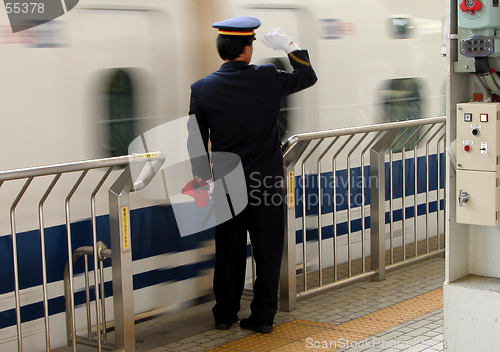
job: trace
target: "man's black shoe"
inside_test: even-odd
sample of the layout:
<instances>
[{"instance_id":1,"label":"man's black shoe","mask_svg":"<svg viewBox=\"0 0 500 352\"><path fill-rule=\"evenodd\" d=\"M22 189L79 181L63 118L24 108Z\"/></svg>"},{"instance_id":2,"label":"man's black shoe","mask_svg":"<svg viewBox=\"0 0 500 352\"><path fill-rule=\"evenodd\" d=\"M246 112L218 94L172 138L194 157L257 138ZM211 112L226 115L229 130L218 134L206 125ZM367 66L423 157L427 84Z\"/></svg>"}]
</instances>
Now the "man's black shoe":
<instances>
[{"instance_id":1,"label":"man's black shoe","mask_svg":"<svg viewBox=\"0 0 500 352\"><path fill-rule=\"evenodd\" d=\"M239 320L238 316L235 316L233 319L226 323L216 323L215 325L215 329L220 330L226 330L230 329L232 324L238 322Z\"/></svg>"},{"instance_id":2,"label":"man's black shoe","mask_svg":"<svg viewBox=\"0 0 500 352\"><path fill-rule=\"evenodd\" d=\"M241 320L240 325L241 328L247 330L252 330L259 333L266 334L271 333L273 329L273 326L269 325L264 325L253 322L250 318L246 318Z\"/></svg>"}]
</instances>

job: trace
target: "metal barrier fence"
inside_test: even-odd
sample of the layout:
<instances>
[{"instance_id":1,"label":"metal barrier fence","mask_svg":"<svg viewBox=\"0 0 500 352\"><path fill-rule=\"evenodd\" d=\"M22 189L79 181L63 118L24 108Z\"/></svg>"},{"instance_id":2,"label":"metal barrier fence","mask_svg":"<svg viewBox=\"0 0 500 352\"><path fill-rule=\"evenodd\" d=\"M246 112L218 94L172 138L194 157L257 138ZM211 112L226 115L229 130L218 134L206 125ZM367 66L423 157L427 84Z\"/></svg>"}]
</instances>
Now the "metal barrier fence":
<instances>
[{"instance_id":1,"label":"metal barrier fence","mask_svg":"<svg viewBox=\"0 0 500 352\"><path fill-rule=\"evenodd\" d=\"M290 311L295 309L297 298L304 298L327 289L370 278L375 281L384 280L386 271L444 252L443 246L444 204L443 159L446 117L436 117L317 132L297 134L289 138L284 147L284 164L287 181L287 226L280 287L280 310Z\"/></svg>"},{"instance_id":2,"label":"metal barrier fence","mask_svg":"<svg viewBox=\"0 0 500 352\"><path fill-rule=\"evenodd\" d=\"M134 312L132 278L132 261L130 243L129 204L129 193L142 189L148 184L164 162L164 155L160 152L145 154L140 154L41 167L0 172L0 189L5 182L18 180L25 181L10 207L10 234L12 241L12 251L17 342L18 351L23 351L23 324L20 294L20 283L23 274L29 274L19 270L20 265L18 255L25 248L18 248L16 213L19 204L29 189L37 180L52 176L49 186L44 189L38 204L39 239L42 277L42 293L46 351L51 351L51 342L47 269L50 264L46 257L45 234L47 228L45 224L44 205L51 194L58 193L53 197L64 210L67 235L67 252L69 263L66 267L65 287L68 344L74 352L78 343L94 346L101 352L103 348L108 350L135 351ZM75 292L73 262L79 255L93 255L96 334L96 338L92 340L91 313L88 305L88 338L77 337L75 315ZM71 231L73 223L71 213L71 200L89 174L89 170L103 169L104 173L100 178L91 180L89 200L91 209L92 239L91 246L80 248L74 252L72 243L74 242ZM101 302L102 294L99 283L104 284L97 263L106 256L112 258L112 270L115 341L114 345L104 343L105 329ZM97 240L96 219L96 196L106 182L113 182L112 171L125 167L108 190L111 250ZM71 186L69 191L61 198L61 192L53 192L62 177L74 173L79 174L78 179ZM88 290L88 268L86 264L86 286ZM31 188L40 188L38 184ZM30 195L28 202L33 200Z\"/></svg>"}]
</instances>

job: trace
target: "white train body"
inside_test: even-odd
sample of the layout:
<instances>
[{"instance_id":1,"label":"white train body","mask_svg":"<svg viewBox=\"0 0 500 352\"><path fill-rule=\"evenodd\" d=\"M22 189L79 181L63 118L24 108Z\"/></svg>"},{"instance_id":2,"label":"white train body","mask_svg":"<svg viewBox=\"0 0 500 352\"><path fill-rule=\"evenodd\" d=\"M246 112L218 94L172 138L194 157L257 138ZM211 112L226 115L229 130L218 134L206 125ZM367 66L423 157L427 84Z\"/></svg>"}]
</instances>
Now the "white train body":
<instances>
[{"instance_id":1,"label":"white train body","mask_svg":"<svg viewBox=\"0 0 500 352\"><path fill-rule=\"evenodd\" d=\"M307 49L319 79L316 86L287 98L285 137L297 132L370 124L397 119L438 116L444 114L445 60L441 56L441 20L445 13L445 3L429 2L429 6L395 0L361 0L356 2L323 0L275 0L263 2L248 0L81 0L75 8L57 19L40 26L13 34L5 11L0 10L0 101L2 120L0 135L2 153L0 171L118 155L137 135L158 125L186 116L189 108L190 84L218 68L221 63L215 48L216 31L211 28L211 23L234 16L256 16L263 24L257 31L257 39L273 27L280 27L302 48ZM213 236L208 233L198 236L179 237L169 204L132 196L132 223L135 219L140 239L134 256L134 280L140 282L135 292L135 311L140 313L166 308L175 309L208 296L211 292L211 270L213 266ZM0 266L5 280L0 280L0 350L16 351L15 303L12 286L9 208L19 189L19 182L6 182L0 189ZM36 182L17 214L20 247L29 245L38 232L37 204L50 180ZM57 274L50 283L52 348L66 344L61 274ZM35 309L23 315L23 331L26 336L25 351L41 351L44 345L43 312ZM21 288L22 306L41 304L40 274L33 273ZM49 200L45 211L51 215L47 225L54 231L48 245L56 248L64 231L64 210L52 208ZM266 48L258 39L255 43L253 63L286 61L285 54ZM73 203L72 217L84 227L89 223L89 201L83 198ZM124 121L123 128L130 127L133 132L119 131L125 141L117 141L112 131L113 119ZM102 223L106 223L107 199L105 195L97 199L97 210ZM65 195L74 180L63 181L57 192ZM77 308L78 326L82 330L83 308ZM55 251L52 256L64 263L66 257ZM106 280L111 280L111 269L107 267ZM106 303L112 308L110 296Z\"/></svg>"}]
</instances>

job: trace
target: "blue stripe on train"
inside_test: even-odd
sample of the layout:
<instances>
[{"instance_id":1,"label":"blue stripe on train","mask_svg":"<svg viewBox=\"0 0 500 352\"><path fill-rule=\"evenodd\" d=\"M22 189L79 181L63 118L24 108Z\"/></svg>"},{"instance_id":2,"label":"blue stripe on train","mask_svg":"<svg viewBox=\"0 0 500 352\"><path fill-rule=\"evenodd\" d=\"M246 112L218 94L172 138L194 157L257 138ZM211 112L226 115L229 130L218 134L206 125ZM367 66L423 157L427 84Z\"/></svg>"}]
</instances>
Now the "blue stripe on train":
<instances>
[{"instance_id":1,"label":"blue stripe on train","mask_svg":"<svg viewBox=\"0 0 500 352\"><path fill-rule=\"evenodd\" d=\"M214 238L214 230L209 230L185 237L180 236L171 206L155 206L131 211L132 253L133 260L139 260L158 255L186 251L198 248L201 242ZM39 231L35 230L17 234L20 289L42 285L41 258ZM214 257L204 261L162 270L154 270L134 275L134 290L158 284L185 280L200 276L201 271L214 267ZM68 259L67 248L66 229L65 224L45 229L46 243L47 271L47 279L49 283L62 281L64 277L64 269ZM0 283L0 295L14 291L13 257L12 252L12 236L2 236L0 240L0 266L2 270L2 279ZM90 220L85 220L72 224L72 249L91 244L92 229ZM43 318L43 302L36 303L22 306L21 315L23 322ZM109 215L103 215L96 219L98 239L109 245ZM16 324L14 309L0 312L0 329ZM63 312L65 308L63 296L49 300L49 311L51 315ZM83 260L79 259L74 268L75 275L84 272ZM75 294L75 304L84 304L85 298L83 291ZM111 283L106 283L106 296L112 296ZM107 259L104 263L106 267L111 266L111 260ZM90 271L93 266L91 262Z\"/></svg>"},{"instance_id":2,"label":"blue stripe on train","mask_svg":"<svg viewBox=\"0 0 500 352\"><path fill-rule=\"evenodd\" d=\"M347 221L342 223L337 223L337 237L348 234L348 225ZM322 227L322 239L326 239L333 238L333 225L332 225ZM361 218L357 219L351 220L351 234L362 230L362 225ZM307 241L318 240L318 228L307 229ZM393 210L393 222L402 221L402 209ZM409 207L406 207L405 219L409 219L414 218L415 211L413 206ZM303 243L303 229L296 230L296 244ZM437 212L437 201L429 202L429 213L433 213ZM425 204L419 204L417 208L418 216L421 216L426 214ZM365 229L370 229L370 218L365 216ZM390 223L390 212L385 212L385 220L386 224ZM440 206L440 210L444 210L444 201L443 199L439 201Z\"/></svg>"},{"instance_id":3,"label":"blue stripe on train","mask_svg":"<svg viewBox=\"0 0 500 352\"><path fill-rule=\"evenodd\" d=\"M174 281L180 281L199 276L201 272L214 266L214 259L205 261L163 270L154 270L135 275L133 283L134 290L137 290L154 285L166 283ZM21 306L21 312L22 322L44 318L43 302L37 302L32 304ZM63 295L49 300L49 315L53 315L65 312L65 301ZM10 326L16 325L16 320L15 309L0 312L0 329ZM75 305L77 306L85 304L85 291L75 292ZM113 295L112 282L105 282L105 296L109 297ZM95 300L94 290L90 290L90 297L91 301Z\"/></svg>"},{"instance_id":4,"label":"blue stripe on train","mask_svg":"<svg viewBox=\"0 0 500 352\"><path fill-rule=\"evenodd\" d=\"M199 247L200 242L213 239L215 235L213 229L182 238L179 233L171 206L155 206L131 211L132 247L132 254L134 261L163 254L187 251ZM42 285L40 245L38 229L18 234L18 256L21 289ZM64 268L68 258L66 232L65 224L45 229L46 241L47 271L49 283L63 280ZM162 283L180 281L199 276L200 271L214 267L214 258L202 262L163 270L154 270L134 275L134 290ZM2 236L0 240L0 268L2 268L2 279L0 283L0 295L14 291L12 248L12 240L10 236ZM92 235L90 219L71 224L73 249L90 244ZM43 318L43 307L42 302L22 306L21 313L23 322ZM109 245L109 215L97 217L96 223L99 239ZM401 161L395 161L394 166L393 180L394 198L401 198L402 191ZM414 187L413 158L406 161L406 175L407 195L412 195ZM437 159L435 155L429 157L430 190L437 189ZM0 312L0 329L16 324L14 309ZM49 301L49 311L51 315L64 312L64 297L57 297ZM307 175L306 195L318 195L317 175ZM341 181L346 179L347 170L339 170L336 174L339 181L338 194L347 195L347 186ZM296 180L297 217L302 217L302 192L299 181L300 175ZM327 201L328 193L323 191L323 201L322 214L333 212L332 193L330 188L330 202ZM352 207L360 206L355 197L361 193L360 182L351 189L353 200ZM361 180L361 167L351 169L351 180ZM426 172L425 158L419 157L418 162L419 175ZM323 188L332 180L332 172L322 174ZM323 238L333 237L333 226L326 226L323 232ZM84 304L85 297L82 291L75 295L76 305ZM361 219L352 220L352 232L359 231L361 227ZM347 223L337 225L338 235L347 234ZM306 231L308 240L317 238L317 228ZM83 272L83 261L79 260L75 266L75 275ZM318 205L307 208L307 215L318 215ZM442 176L440 187L444 186L444 158L441 154ZM347 202L337 203L337 211L347 209ZM402 217L402 210L394 210L395 222ZM106 296L112 296L111 283L106 283ZM413 217L413 207L408 207L406 215L407 219ZM418 193L425 192L425 184L418 183ZM302 230L297 232L297 243L302 243ZM425 213L425 207L422 203L418 208L419 215ZM430 212L436 212L436 201L430 204ZM369 189L365 187L366 199L365 204L369 204ZM388 179L386 182L386 199L389 199ZM369 167L365 167L365 179L369 178ZM105 260L105 266L110 266L110 260ZM386 164L386 174L388 174L388 164ZM386 212L386 222L390 221ZM369 229L369 219L365 223ZM441 210L444 203L441 199Z\"/></svg>"},{"instance_id":5,"label":"blue stripe on train","mask_svg":"<svg viewBox=\"0 0 500 352\"><path fill-rule=\"evenodd\" d=\"M348 206L347 170L336 170L336 181L335 184L331 172L322 173L320 178L321 186L321 201L322 205L321 214L333 213L333 185L336 185L336 211L346 210ZM318 215L319 205L318 174L307 174L305 178L305 197L303 196L302 183L302 176L295 176L296 219L303 216L303 199L307 199L306 216ZM362 203L362 188L364 184L365 206L370 204L369 176L370 178L369 166L364 166L364 183L360 167L352 168L350 177L351 185L350 199L352 208L360 207ZM427 188L425 174L429 175L429 191L435 191L437 187L437 170L438 166L437 155L429 155L429 166L427 170L425 157L419 157L417 163L418 172L417 176L417 193L425 193ZM393 161L392 177L393 195L394 199L402 198L403 188L402 161ZM415 180L414 159L406 159L405 166L405 196L412 196L415 192ZM443 152L440 156L440 189L444 188L445 165ZM390 199L390 192L389 177L386 177L385 183L386 189L386 200ZM386 163L385 172L389 176L389 163Z\"/></svg>"},{"instance_id":6,"label":"blue stripe on train","mask_svg":"<svg viewBox=\"0 0 500 352\"><path fill-rule=\"evenodd\" d=\"M158 255L185 251L198 248L200 243L214 238L213 230L204 231L191 236L180 237L171 206L154 206L131 211L132 251L133 260L138 260ZM38 230L17 234L20 289L42 285L41 266L41 250ZM48 283L55 282L63 279L65 265L68 260L67 249L67 239L65 224L45 229ZM0 266L2 270L2 280L0 284L0 294L12 292L14 288L12 245L12 236L2 236L0 240ZM89 246L92 242L92 229L90 219L71 224L73 250L83 246ZM98 216L96 223L98 239L110 245L109 232L109 215ZM84 272L83 261L78 261L75 267L75 274ZM105 261L106 266L110 265L110 260Z\"/></svg>"}]
</instances>

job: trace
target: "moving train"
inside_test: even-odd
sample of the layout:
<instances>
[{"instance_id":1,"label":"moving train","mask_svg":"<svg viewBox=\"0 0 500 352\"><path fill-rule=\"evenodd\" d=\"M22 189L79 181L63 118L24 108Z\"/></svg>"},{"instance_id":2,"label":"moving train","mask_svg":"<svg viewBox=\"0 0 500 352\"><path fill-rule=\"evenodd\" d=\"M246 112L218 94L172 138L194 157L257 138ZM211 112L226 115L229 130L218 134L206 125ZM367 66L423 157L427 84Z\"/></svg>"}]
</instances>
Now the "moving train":
<instances>
[{"instance_id":1,"label":"moving train","mask_svg":"<svg viewBox=\"0 0 500 352\"><path fill-rule=\"evenodd\" d=\"M0 10L0 100L2 124L0 135L2 151L0 170L9 170L129 154L129 144L144 132L186 116L189 106L190 84L215 70L222 64L215 48L216 31L210 27L213 22L236 16L253 16L262 20L254 46L253 64L274 63L279 69L290 69L285 54L265 47L258 39L272 28L279 27L301 47L308 50L319 81L312 88L284 99L280 120L280 130L283 141L294 133L443 115L445 107L445 60L442 56L442 20L445 15L445 2L414 3L396 0L361 0L355 3L337 0L131 0L81 0L75 7L59 18L41 25L13 33L6 11ZM210 298L213 261L213 231L207 231L189 236L180 236L169 200L154 200L132 194L132 242L134 265L135 313L172 310ZM19 219L17 231L22 263L21 300L25 351L39 351L44 344L43 312L41 300L37 203L51 180L42 180L33 184L16 214ZM9 209L21 185L14 181L4 183L0 188L0 332L0 350L16 351L16 336ZM67 256L63 248L65 232L64 210L49 201L46 207L49 216L46 226L52 230L47 238L48 258L51 264L49 276L52 347L66 345L63 289L62 278ZM88 245L89 219L88 199L84 198L73 201L72 217L79 224L73 232L76 245ZM99 233L106 232L107 200L105 196L97 199ZM78 328L83 329L83 303L77 300ZM58 192L65 195L75 180L63 181ZM112 278L107 262L106 282ZM164 150L167 160L173 151ZM109 291L106 304L112 299Z\"/></svg>"}]
</instances>

